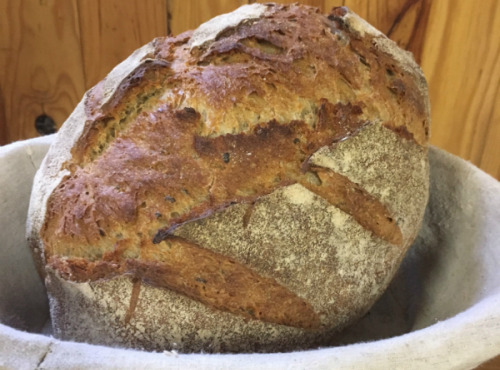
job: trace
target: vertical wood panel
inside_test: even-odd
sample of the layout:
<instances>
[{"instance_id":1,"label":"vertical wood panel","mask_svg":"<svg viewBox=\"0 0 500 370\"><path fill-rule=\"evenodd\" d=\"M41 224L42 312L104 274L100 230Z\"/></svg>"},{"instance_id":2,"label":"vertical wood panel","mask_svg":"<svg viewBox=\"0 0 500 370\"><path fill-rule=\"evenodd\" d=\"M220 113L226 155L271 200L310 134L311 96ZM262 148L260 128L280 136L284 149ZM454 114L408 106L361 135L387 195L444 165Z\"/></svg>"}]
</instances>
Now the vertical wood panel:
<instances>
[{"instance_id":1,"label":"vertical wood panel","mask_svg":"<svg viewBox=\"0 0 500 370\"><path fill-rule=\"evenodd\" d=\"M7 138L7 122L5 110L4 105L5 99L4 94L2 90L2 84L0 84L0 146L3 145L7 144L9 142ZM2 65L0 60L0 66Z\"/></svg>"},{"instance_id":2,"label":"vertical wood panel","mask_svg":"<svg viewBox=\"0 0 500 370\"><path fill-rule=\"evenodd\" d=\"M491 117L486 124L487 126L487 134L483 152L479 163L479 167L488 173L500 180L500 106L500 82L496 88L496 92L494 95L494 99L496 100ZM500 370L500 358L498 364Z\"/></svg>"},{"instance_id":3,"label":"vertical wood panel","mask_svg":"<svg viewBox=\"0 0 500 370\"><path fill-rule=\"evenodd\" d=\"M204 1L190 0L167 0L169 19L169 32L173 35L177 35L187 30L196 28L202 23L217 15L229 12L248 2L245 0L208 0Z\"/></svg>"},{"instance_id":4,"label":"vertical wood panel","mask_svg":"<svg viewBox=\"0 0 500 370\"><path fill-rule=\"evenodd\" d=\"M432 110L431 142L436 145L471 161L475 164L486 169L494 176L499 177L500 153L499 149L500 135L498 113L500 74L500 15L500 2L495 0L483 0L480 7L474 2L461 1L457 2L449 0L432 3L422 56L422 67L429 81Z\"/></svg>"},{"instance_id":5,"label":"vertical wood panel","mask_svg":"<svg viewBox=\"0 0 500 370\"><path fill-rule=\"evenodd\" d=\"M52 117L57 125L61 125L79 100L84 90L84 83L76 4L74 0L15 0L0 2L0 87L6 124L3 142L38 136L34 126L35 117L45 113Z\"/></svg>"},{"instance_id":6,"label":"vertical wood panel","mask_svg":"<svg viewBox=\"0 0 500 370\"><path fill-rule=\"evenodd\" d=\"M96 1L78 0L78 5L86 88L89 89L106 76L112 68L125 59L136 49L149 42L156 37L167 35L167 9L166 0L131 0L127 1L117 0L102 0Z\"/></svg>"}]
</instances>

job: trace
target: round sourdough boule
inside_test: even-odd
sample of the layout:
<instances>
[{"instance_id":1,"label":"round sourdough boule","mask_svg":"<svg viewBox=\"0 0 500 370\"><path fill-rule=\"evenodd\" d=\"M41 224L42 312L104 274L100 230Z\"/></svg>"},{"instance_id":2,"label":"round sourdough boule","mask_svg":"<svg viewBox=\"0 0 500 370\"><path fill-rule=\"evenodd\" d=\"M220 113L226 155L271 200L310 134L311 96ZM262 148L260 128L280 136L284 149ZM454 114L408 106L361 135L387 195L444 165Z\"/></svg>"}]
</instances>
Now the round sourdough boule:
<instances>
[{"instance_id":1,"label":"round sourdough boule","mask_svg":"<svg viewBox=\"0 0 500 370\"><path fill-rule=\"evenodd\" d=\"M184 352L263 352L302 349L329 344L339 330L363 315L385 290L418 231L428 197L428 169L427 152L429 109L425 78L411 56L346 8L336 8L328 15L321 15L317 9L299 5L252 4L215 18L193 31L175 37L159 38L135 52L88 93L62 127L35 178L28 219L28 237L49 295L54 335L60 339L162 351L174 349Z\"/></svg>"}]
</instances>

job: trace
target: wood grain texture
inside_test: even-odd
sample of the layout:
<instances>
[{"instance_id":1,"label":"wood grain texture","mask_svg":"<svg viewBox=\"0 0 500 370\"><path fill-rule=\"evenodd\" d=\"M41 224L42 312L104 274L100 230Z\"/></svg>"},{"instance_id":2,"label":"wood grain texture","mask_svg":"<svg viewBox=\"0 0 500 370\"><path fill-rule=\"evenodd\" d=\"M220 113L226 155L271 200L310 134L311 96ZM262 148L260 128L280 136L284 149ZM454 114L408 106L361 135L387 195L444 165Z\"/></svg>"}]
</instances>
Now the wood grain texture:
<instances>
[{"instance_id":1,"label":"wood grain texture","mask_svg":"<svg viewBox=\"0 0 500 370\"><path fill-rule=\"evenodd\" d=\"M0 85L0 145L6 144L7 142L7 136L8 134L7 129L7 125L6 114L4 104L5 104L5 100L2 89L2 85Z\"/></svg>"},{"instance_id":2,"label":"wood grain texture","mask_svg":"<svg viewBox=\"0 0 500 370\"><path fill-rule=\"evenodd\" d=\"M125 2L121 0L101 0L97 1L77 0L81 35L81 45L83 58L85 81L85 88L89 89L106 76L112 68L125 59L136 49L157 37L167 35L167 0L130 0Z\"/></svg>"},{"instance_id":3,"label":"wood grain texture","mask_svg":"<svg viewBox=\"0 0 500 370\"><path fill-rule=\"evenodd\" d=\"M496 0L485 0L480 4L469 1L442 1L432 2L429 19L423 45L421 65L429 81L432 113L431 143L469 160L495 177L500 180L500 124L498 104L500 100L500 2Z\"/></svg>"},{"instance_id":4,"label":"wood grain texture","mask_svg":"<svg viewBox=\"0 0 500 370\"><path fill-rule=\"evenodd\" d=\"M67 0L15 0L11 1L0 1L0 98L2 98L3 115L7 123L0 131L4 135L0 140L0 144L22 139L38 136L34 126L35 118L42 114L50 115L58 125L62 124L71 112L84 91L84 82L80 48L79 32L77 10L75 1Z\"/></svg>"}]
</instances>

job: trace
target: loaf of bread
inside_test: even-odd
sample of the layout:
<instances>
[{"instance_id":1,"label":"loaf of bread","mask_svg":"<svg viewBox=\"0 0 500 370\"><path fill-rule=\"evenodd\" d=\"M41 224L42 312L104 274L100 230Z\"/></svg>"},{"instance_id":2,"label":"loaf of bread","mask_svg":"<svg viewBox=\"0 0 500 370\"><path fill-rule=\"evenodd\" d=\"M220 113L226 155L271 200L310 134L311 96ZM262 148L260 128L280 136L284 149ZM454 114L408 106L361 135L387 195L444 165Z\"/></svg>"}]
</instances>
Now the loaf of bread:
<instances>
[{"instance_id":1,"label":"loaf of bread","mask_svg":"<svg viewBox=\"0 0 500 370\"><path fill-rule=\"evenodd\" d=\"M35 178L28 219L28 237L49 296L54 335L61 339L158 351L174 349L183 352L261 352L295 350L328 345L337 332L365 314L388 285L419 229L428 197L427 141L430 120L426 82L420 69L409 54L343 6L324 16L316 8L299 5L251 4L212 19L195 30L173 37L160 37L136 51L87 93L63 126Z\"/></svg>"}]
</instances>

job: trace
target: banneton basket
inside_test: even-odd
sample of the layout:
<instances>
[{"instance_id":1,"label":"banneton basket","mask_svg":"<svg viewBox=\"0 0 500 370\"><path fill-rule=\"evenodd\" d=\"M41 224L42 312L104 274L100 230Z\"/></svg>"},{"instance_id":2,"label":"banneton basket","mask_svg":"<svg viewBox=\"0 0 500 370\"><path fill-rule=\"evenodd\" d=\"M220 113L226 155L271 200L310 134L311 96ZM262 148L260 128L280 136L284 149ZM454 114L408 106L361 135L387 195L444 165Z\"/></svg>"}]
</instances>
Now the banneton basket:
<instances>
[{"instance_id":1,"label":"banneton basket","mask_svg":"<svg viewBox=\"0 0 500 370\"><path fill-rule=\"evenodd\" d=\"M33 177L53 138L49 136L15 143L0 148L0 272L0 367L16 369L53 368L105 368L252 369L347 369L468 369L500 354L500 183L467 162L434 147L430 147L431 180L430 199L421 231L388 290L363 319L342 333L331 347L286 353L262 354L179 354L175 352L154 353L61 341L51 337L47 298L25 240L25 223Z\"/></svg>"}]
</instances>

